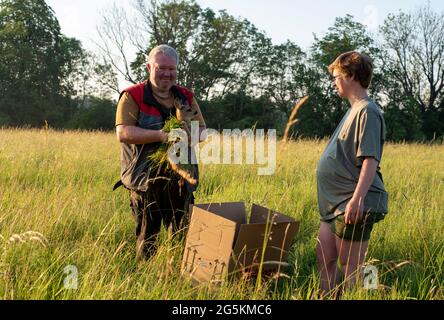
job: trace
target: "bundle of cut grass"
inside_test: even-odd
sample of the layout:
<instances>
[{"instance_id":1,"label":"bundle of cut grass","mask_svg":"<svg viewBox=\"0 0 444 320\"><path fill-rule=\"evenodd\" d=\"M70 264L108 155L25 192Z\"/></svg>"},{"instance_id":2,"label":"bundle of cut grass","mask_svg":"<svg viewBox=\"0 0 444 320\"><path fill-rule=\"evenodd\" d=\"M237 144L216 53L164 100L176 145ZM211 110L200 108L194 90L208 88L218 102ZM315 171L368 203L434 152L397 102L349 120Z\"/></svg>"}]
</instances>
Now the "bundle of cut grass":
<instances>
[{"instance_id":1,"label":"bundle of cut grass","mask_svg":"<svg viewBox=\"0 0 444 320\"><path fill-rule=\"evenodd\" d=\"M163 143L155 152L151 154L148 158L151 164L151 167L159 172L163 169L167 172L172 171L177 174L184 179L191 185L193 186L197 184L197 179L193 175L193 165L189 164L185 164L175 163L169 155L169 149L178 141L168 141L167 143ZM169 134L175 129L182 129L182 122L175 117L170 117L165 123L163 129L161 130Z\"/></svg>"}]
</instances>

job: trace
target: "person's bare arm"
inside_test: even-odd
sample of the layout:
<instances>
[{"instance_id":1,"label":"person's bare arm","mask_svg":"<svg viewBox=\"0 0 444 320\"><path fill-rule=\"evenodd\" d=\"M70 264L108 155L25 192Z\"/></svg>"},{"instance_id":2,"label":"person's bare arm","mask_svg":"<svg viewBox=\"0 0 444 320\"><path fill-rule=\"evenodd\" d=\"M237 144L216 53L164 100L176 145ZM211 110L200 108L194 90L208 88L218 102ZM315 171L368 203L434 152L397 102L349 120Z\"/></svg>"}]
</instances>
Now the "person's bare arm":
<instances>
[{"instance_id":1,"label":"person's bare arm","mask_svg":"<svg viewBox=\"0 0 444 320\"><path fill-rule=\"evenodd\" d=\"M168 134L160 130L150 130L141 128L136 126L118 125L116 128L116 132L118 141L129 144L143 144L159 142L168 142Z\"/></svg>"},{"instance_id":2,"label":"person's bare arm","mask_svg":"<svg viewBox=\"0 0 444 320\"><path fill-rule=\"evenodd\" d=\"M345 216L345 224L354 224L362 220L363 216L364 199L372 183L373 183L378 165L378 161L371 157L368 157L364 159L358 183L352 198L349 202L346 207Z\"/></svg>"}]
</instances>

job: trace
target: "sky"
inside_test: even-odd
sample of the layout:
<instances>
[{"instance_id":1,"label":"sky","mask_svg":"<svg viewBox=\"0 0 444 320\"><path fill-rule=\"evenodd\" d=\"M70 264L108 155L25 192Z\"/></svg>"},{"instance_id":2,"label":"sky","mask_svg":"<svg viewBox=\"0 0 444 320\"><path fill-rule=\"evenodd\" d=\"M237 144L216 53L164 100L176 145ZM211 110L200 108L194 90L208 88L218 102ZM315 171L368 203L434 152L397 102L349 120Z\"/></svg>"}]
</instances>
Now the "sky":
<instances>
[{"instance_id":1,"label":"sky","mask_svg":"<svg viewBox=\"0 0 444 320\"><path fill-rule=\"evenodd\" d=\"M344 16L349 13L354 16L356 20L367 25L370 30L376 31L378 25L384 20L388 13L397 13L400 9L406 12L413 11L426 3L426 0L335 0L313 0L309 1L277 0L199 0L195 2L204 8L208 7L216 11L224 9L233 16L247 19L255 25L258 29L264 31L276 44L284 43L288 38L306 50L313 41L313 33L322 36L334 22L335 17ZM98 39L96 27L104 10L110 7L114 3L132 10L131 0L45 0L55 12L64 34L79 39L87 49L94 50L95 46L93 41ZM431 7L440 12L444 12L444 0L430 0Z\"/></svg>"}]
</instances>

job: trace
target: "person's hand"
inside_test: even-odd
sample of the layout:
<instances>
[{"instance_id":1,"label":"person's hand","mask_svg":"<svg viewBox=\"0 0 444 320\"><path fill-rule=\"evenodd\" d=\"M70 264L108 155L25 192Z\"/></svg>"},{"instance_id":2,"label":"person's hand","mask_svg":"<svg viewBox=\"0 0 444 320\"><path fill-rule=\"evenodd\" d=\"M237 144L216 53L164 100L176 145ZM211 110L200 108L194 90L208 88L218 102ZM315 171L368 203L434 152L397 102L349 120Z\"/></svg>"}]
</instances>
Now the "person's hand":
<instances>
[{"instance_id":1,"label":"person's hand","mask_svg":"<svg viewBox=\"0 0 444 320\"><path fill-rule=\"evenodd\" d=\"M169 141L169 137L168 133L164 132L163 130L159 130L160 136L159 141L162 143L167 143Z\"/></svg>"},{"instance_id":2,"label":"person's hand","mask_svg":"<svg viewBox=\"0 0 444 320\"><path fill-rule=\"evenodd\" d=\"M176 128L178 129L173 129L169 132L168 137L168 142L173 142L173 143L177 142L181 140L186 140L186 131L180 128Z\"/></svg>"},{"instance_id":3,"label":"person's hand","mask_svg":"<svg viewBox=\"0 0 444 320\"><path fill-rule=\"evenodd\" d=\"M348 224L355 224L361 221L363 217L363 201L362 197L358 198L353 197L349 202L346 207L345 212L345 223Z\"/></svg>"}]
</instances>

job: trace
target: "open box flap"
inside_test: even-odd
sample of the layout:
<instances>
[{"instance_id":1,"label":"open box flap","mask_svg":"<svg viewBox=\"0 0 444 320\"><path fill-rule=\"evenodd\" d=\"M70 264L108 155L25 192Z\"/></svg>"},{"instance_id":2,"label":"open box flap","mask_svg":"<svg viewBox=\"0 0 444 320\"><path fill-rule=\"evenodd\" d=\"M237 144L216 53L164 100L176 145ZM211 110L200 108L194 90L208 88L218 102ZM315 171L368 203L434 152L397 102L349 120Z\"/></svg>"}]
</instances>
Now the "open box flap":
<instances>
[{"instance_id":1,"label":"open box flap","mask_svg":"<svg viewBox=\"0 0 444 320\"><path fill-rule=\"evenodd\" d=\"M235 222L239 224L243 224L246 223L247 219L245 204L241 202L229 202L225 203L218 203L202 204L192 205L191 208L194 206L218 215Z\"/></svg>"},{"instance_id":2,"label":"open box flap","mask_svg":"<svg viewBox=\"0 0 444 320\"><path fill-rule=\"evenodd\" d=\"M189 273L196 281L212 281L214 282L221 281L224 274L227 270L231 254L236 232L237 223L224 217L207 211L197 206L193 206L192 219L188 230L185 249L182 262L182 272Z\"/></svg>"},{"instance_id":3,"label":"open box flap","mask_svg":"<svg viewBox=\"0 0 444 320\"><path fill-rule=\"evenodd\" d=\"M252 206L250 219L250 223L265 223L267 222L267 218L271 221L276 222L274 223L289 222L295 222L295 219L292 218L286 215L282 214L278 212L261 206L256 204L253 204Z\"/></svg>"}]
</instances>

